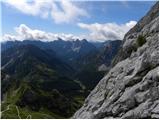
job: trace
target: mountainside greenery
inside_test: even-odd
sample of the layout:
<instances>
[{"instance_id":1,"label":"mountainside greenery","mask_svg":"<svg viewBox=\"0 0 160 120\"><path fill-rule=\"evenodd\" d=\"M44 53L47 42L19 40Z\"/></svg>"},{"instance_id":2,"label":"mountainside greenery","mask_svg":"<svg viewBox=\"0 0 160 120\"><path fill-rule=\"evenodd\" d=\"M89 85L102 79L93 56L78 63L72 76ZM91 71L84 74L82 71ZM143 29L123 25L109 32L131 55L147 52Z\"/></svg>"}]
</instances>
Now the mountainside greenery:
<instances>
[{"instance_id":1,"label":"mountainside greenery","mask_svg":"<svg viewBox=\"0 0 160 120\"><path fill-rule=\"evenodd\" d=\"M110 55L110 51L117 51L112 43L107 44L110 47L106 47L106 43L101 43L101 46L99 45L98 49L93 45L85 40L81 41L67 42L59 40L52 43L45 43L38 41L27 41L21 42L17 41L13 42L9 42L5 44L2 44L2 97L2 118L64 118L68 118L72 116L76 110L81 107L85 99L93 88L96 86L99 81L104 75L107 71L98 71L98 66L100 65L105 61L103 56L108 56L108 61L106 61L106 64L110 64L109 62L116 53L117 52L112 52ZM64 51L66 52L64 54L69 58L66 59L60 55ZM64 50L58 51L66 45L68 52ZM54 46L54 50L47 47L49 46ZM71 63L67 60L74 58ZM116 46L120 45L118 42ZM107 54L104 53L108 50Z\"/></svg>"},{"instance_id":2,"label":"mountainside greenery","mask_svg":"<svg viewBox=\"0 0 160 120\"><path fill-rule=\"evenodd\" d=\"M66 118L71 116L79 106L78 102L74 100L74 97L67 95L78 92L82 89L81 88L78 83L66 76L62 74L64 70L60 74L60 68L65 65L58 64L56 60L52 59L51 65L50 62L50 58L45 52L34 46L30 46L26 45L28 46L21 46L17 48L13 48L9 49L3 53L2 54L2 60L5 60L2 64L2 86L3 96L2 111L6 110L9 104L17 107L23 110L30 111L38 112L42 109L50 111L50 112L55 114L56 116L53 116L53 118L57 116L59 116L63 118ZM7 115L9 111L8 110L2 113L2 118L7 118ZM53 115L43 112L47 115L51 116ZM56 65L57 66L52 66L55 61ZM23 50L20 49L23 47ZM65 69L65 67L62 68Z\"/></svg>"}]
</instances>

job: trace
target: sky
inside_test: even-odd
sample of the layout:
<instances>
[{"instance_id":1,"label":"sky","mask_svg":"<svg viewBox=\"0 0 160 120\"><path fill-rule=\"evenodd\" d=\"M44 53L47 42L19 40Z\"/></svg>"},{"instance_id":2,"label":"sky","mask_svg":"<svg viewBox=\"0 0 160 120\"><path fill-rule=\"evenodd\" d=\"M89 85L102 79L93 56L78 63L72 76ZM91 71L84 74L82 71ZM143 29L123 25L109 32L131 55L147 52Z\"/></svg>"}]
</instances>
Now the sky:
<instances>
[{"instance_id":1,"label":"sky","mask_svg":"<svg viewBox=\"0 0 160 120\"><path fill-rule=\"evenodd\" d=\"M144 16L155 3L157 1L75 1L63 0L59 1L51 0L2 0L1 3L2 37L2 41L15 40L19 40L21 41L27 39L32 39L46 41L51 41L55 40L59 38L66 40L82 39L86 39L90 41L98 41L115 40L119 39L122 40L125 34L130 29Z\"/></svg>"}]
</instances>

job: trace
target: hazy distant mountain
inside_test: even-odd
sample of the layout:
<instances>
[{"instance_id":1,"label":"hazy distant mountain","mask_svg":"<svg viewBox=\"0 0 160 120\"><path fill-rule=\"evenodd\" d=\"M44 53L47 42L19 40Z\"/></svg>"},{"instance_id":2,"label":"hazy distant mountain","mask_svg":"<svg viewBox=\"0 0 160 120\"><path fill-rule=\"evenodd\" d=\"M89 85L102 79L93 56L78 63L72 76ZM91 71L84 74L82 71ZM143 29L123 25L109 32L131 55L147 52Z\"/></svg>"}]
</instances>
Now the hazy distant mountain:
<instances>
[{"instance_id":1,"label":"hazy distant mountain","mask_svg":"<svg viewBox=\"0 0 160 120\"><path fill-rule=\"evenodd\" d=\"M110 67L113 57L114 58L118 51L121 45L122 41L120 40L117 40L113 41L108 41L101 43L98 47L96 51L91 51L90 53L83 57L79 58L78 58L77 62L78 62L77 64L86 66L87 65L91 65L91 64L95 66L95 68L97 68L102 65L105 65L106 67Z\"/></svg>"},{"instance_id":2,"label":"hazy distant mountain","mask_svg":"<svg viewBox=\"0 0 160 120\"><path fill-rule=\"evenodd\" d=\"M88 90L92 90L98 83L99 81L109 69L113 58L114 58L117 53L119 49L121 44L121 40L114 40L116 41L111 41L103 42L96 51L91 51L90 53L83 57L78 58L75 62L77 62L74 64L80 67L80 70L75 74L75 78L82 82L86 87Z\"/></svg>"},{"instance_id":3,"label":"hazy distant mountain","mask_svg":"<svg viewBox=\"0 0 160 120\"><path fill-rule=\"evenodd\" d=\"M113 58L114 58L118 51L121 45L122 41L120 40L116 40L112 41L103 42L105 43L102 45L98 55L97 56L97 61L95 62L98 62L100 64L104 64L108 66L111 64Z\"/></svg>"},{"instance_id":4,"label":"hazy distant mountain","mask_svg":"<svg viewBox=\"0 0 160 120\"><path fill-rule=\"evenodd\" d=\"M55 51L60 58L66 60L64 61L69 63L73 61L80 56L84 56L93 50L97 49L96 48L95 46L86 40L85 39L83 40L77 40L79 39L72 41L65 41L61 39L59 39L51 42L45 42L34 40L15 41L10 41L3 43L2 44L2 52L5 48L6 49L12 46L19 45L31 44L39 47L43 49L51 49Z\"/></svg>"},{"instance_id":5,"label":"hazy distant mountain","mask_svg":"<svg viewBox=\"0 0 160 120\"><path fill-rule=\"evenodd\" d=\"M26 62L28 60L32 62L32 60L35 65L36 63L34 62L38 61L45 64L49 67L56 70L57 71L62 73L65 74L65 73L68 74L72 72L73 72L73 70L70 66L60 60L60 58L59 60L55 54L54 56L55 52L51 50L43 50L33 45L21 45L19 46L15 46L8 49L2 52L2 69L12 68L13 73L14 72L16 71L16 67L18 66L23 68L25 66L18 65L23 63L21 62ZM31 68L34 66L30 66ZM16 66L14 66L15 64Z\"/></svg>"},{"instance_id":6,"label":"hazy distant mountain","mask_svg":"<svg viewBox=\"0 0 160 120\"><path fill-rule=\"evenodd\" d=\"M52 45L53 48L61 58L65 59L69 62L71 62L75 60L77 58L81 56L84 56L92 51L96 50L96 47L90 43L86 40L84 38L84 40L66 41L60 40L54 41L54 43Z\"/></svg>"}]
</instances>

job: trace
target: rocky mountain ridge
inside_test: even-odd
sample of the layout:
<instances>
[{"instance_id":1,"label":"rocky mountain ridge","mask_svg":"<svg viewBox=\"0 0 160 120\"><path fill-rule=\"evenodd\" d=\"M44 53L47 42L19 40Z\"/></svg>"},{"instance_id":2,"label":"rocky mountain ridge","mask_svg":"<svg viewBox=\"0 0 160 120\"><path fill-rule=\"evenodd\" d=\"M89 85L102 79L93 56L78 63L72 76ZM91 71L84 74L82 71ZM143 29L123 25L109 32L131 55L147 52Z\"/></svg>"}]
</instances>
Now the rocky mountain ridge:
<instances>
[{"instance_id":1,"label":"rocky mountain ridge","mask_svg":"<svg viewBox=\"0 0 160 120\"><path fill-rule=\"evenodd\" d=\"M88 57L92 57L92 56L94 57L90 59L92 59L98 55L100 57L98 58L101 62L99 63L103 64L104 62L104 59L108 59L105 62L108 66L110 64L111 60L116 54L121 44L121 40L109 41L109 40L105 42L99 42L93 43L84 39L82 40L77 40L79 39L72 41L65 41L59 38L58 40L53 41L49 42L45 42L36 40L32 40L16 41L7 41L2 43L1 46L1 50L3 51L11 47L15 46L28 45L34 45L46 51L52 51L49 53L52 53L55 57L55 55L65 62L69 64L73 65L73 62L76 69L81 66L75 66L77 60L86 64L87 62L92 61L88 59ZM106 53L105 55L105 51L109 51ZM108 58L105 56L109 56ZM93 53L94 55L94 56L92 55ZM82 64L81 62L80 64ZM87 58L87 61L86 59Z\"/></svg>"},{"instance_id":2,"label":"rocky mountain ridge","mask_svg":"<svg viewBox=\"0 0 160 120\"><path fill-rule=\"evenodd\" d=\"M2 44L2 61L1 65L2 69L2 98L3 102L2 107L3 115L2 113L2 118L18 118L14 111L17 106L20 111L22 118L26 118L29 112L32 118L67 118L72 116L76 110L80 108L84 101L86 97L104 75L104 73L99 71L95 68L93 63L85 66L81 64L76 67L66 63L66 59L59 57L58 50L62 53L67 50L71 53L77 53L78 47L81 53L86 50L88 53L93 47L93 51L95 55L99 55L99 52L94 52L94 47L96 51L97 49L95 46L85 40L81 41L77 41L67 42L62 40L58 40L52 44L39 41L33 40L35 41L28 40L23 41L12 41ZM111 56L114 57L117 51L117 47L112 47L112 43L108 43L108 46L110 46L110 49L102 43L104 50L102 48L102 52L107 50L114 51ZM79 66L82 66L83 70L77 72ZM9 106L10 110L5 111ZM117 46L119 47L119 42L117 42ZM90 59L86 61L90 63ZM101 57L105 54L100 54ZM84 56L85 54L90 55L88 54L84 52ZM73 54L71 57L75 57ZM91 60L95 58L93 56ZM56 49L51 49L53 47ZM81 55L77 57L82 57ZM92 46L89 48L87 47Z\"/></svg>"},{"instance_id":3,"label":"rocky mountain ridge","mask_svg":"<svg viewBox=\"0 0 160 120\"><path fill-rule=\"evenodd\" d=\"M113 68L104 77L98 84L95 88L89 95L86 99L84 105L76 112L72 118L79 118L84 119L88 118L92 119L97 118L140 118L159 118L159 75L158 71L159 65L159 57L158 59L159 53L159 3L157 2L145 16L125 35L122 46L118 54L115 59L113 64Z\"/></svg>"}]
</instances>

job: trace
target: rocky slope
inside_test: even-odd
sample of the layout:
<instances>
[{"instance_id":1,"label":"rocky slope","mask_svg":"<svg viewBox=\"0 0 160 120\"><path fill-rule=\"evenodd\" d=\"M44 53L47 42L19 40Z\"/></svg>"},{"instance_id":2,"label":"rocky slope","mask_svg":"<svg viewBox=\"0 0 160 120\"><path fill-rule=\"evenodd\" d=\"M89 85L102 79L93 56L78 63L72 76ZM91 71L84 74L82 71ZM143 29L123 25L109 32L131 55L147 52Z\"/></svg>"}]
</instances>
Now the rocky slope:
<instances>
[{"instance_id":1,"label":"rocky slope","mask_svg":"<svg viewBox=\"0 0 160 120\"><path fill-rule=\"evenodd\" d=\"M158 55L159 57L159 7L157 2L147 14L138 22L136 26L131 29L125 36L123 42L124 40L122 47L117 56L114 62L114 66L108 73L99 83L86 99L84 105L74 114L73 118L82 118L80 119L89 118L158 118L159 116L159 73L158 75L159 60Z\"/></svg>"}]
</instances>

